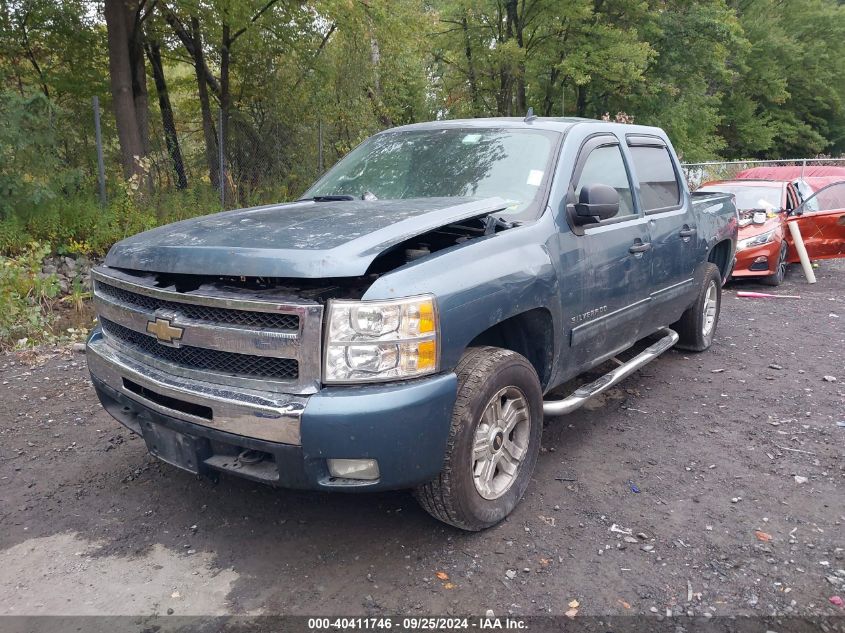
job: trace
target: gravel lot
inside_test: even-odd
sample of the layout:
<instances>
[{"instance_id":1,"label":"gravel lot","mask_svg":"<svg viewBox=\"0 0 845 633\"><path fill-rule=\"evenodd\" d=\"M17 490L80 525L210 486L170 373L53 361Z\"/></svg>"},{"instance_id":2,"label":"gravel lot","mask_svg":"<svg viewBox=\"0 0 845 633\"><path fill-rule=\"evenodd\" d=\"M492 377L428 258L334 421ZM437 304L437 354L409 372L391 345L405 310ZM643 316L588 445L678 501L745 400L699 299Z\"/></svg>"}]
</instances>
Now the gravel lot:
<instances>
[{"instance_id":1,"label":"gravel lot","mask_svg":"<svg viewBox=\"0 0 845 633\"><path fill-rule=\"evenodd\" d=\"M506 522L481 534L466 534L440 524L424 513L407 493L349 496L277 490L226 477L214 485L149 458L141 441L102 412L87 378L84 354L44 349L37 354L0 356L0 614L407 614L484 613L531 615L564 613L576 599L578 615L692 613L696 615L787 614L810 616L845 614L828 600L845 590L845 261L821 263L816 286L806 285L797 266L777 293L802 295L801 301L737 299L736 289L771 290L750 284L728 286L714 348L701 356L670 351L584 411L547 421L538 468L523 502Z\"/></svg>"}]
</instances>

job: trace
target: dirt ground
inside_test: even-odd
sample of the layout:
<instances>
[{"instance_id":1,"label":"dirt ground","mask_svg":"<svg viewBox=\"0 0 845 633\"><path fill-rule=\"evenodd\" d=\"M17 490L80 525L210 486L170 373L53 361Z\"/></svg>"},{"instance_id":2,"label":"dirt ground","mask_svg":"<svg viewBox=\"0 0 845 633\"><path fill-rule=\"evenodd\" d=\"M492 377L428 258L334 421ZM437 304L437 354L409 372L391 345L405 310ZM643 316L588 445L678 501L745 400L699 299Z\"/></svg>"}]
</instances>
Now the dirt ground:
<instances>
[{"instance_id":1,"label":"dirt ground","mask_svg":"<svg viewBox=\"0 0 845 633\"><path fill-rule=\"evenodd\" d=\"M731 284L726 290L716 343L701 355L671 351L623 383L600 402L567 417L547 420L539 464L524 500L508 520L484 533L466 534L439 523L420 510L408 492L349 496L277 490L228 477L213 485L148 457L143 442L104 414L89 383L83 354L49 349L33 356L5 355L0 364L0 614L466 614L562 614L577 599L578 616L602 614L786 615L819 616L845 613L828 599L845 591L845 262L821 264L816 286L808 286L795 266L778 294L801 294L801 300L756 300L736 298L737 289L771 290L751 284Z\"/></svg>"}]
</instances>

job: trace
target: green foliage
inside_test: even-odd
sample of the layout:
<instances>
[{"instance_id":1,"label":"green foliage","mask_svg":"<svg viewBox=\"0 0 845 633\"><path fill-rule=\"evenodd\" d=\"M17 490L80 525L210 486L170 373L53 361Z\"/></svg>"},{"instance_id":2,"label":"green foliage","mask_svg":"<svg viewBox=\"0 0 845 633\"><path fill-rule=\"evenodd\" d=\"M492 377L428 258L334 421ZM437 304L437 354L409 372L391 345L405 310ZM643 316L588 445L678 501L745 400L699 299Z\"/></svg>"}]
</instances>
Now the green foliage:
<instances>
[{"instance_id":1,"label":"green foliage","mask_svg":"<svg viewBox=\"0 0 845 633\"><path fill-rule=\"evenodd\" d=\"M50 253L50 247L33 243L26 247L20 255L13 257L0 257L0 349L7 349L22 339L33 337L40 339L55 319L50 307L50 302L58 293L58 281L55 275L43 275L41 271L42 261Z\"/></svg>"},{"instance_id":2,"label":"green foliage","mask_svg":"<svg viewBox=\"0 0 845 633\"><path fill-rule=\"evenodd\" d=\"M106 207L101 207L96 199L89 195L79 195L55 198L37 207L0 222L0 252L21 254L28 251L30 242L35 241L55 244L58 254L102 257L116 241L159 225L213 212L219 210L219 194L208 186L199 186L183 191L161 192L148 198L138 197L127 188L115 194Z\"/></svg>"},{"instance_id":3,"label":"green foliage","mask_svg":"<svg viewBox=\"0 0 845 633\"><path fill-rule=\"evenodd\" d=\"M781 0L314 0L310 3L221 0L143 3L142 39L159 44L175 128L168 139L149 63L145 117L150 127L150 150L143 159L145 182L123 183L109 85L109 64L101 5L83 0L14 0L0 5L0 253L24 254L32 240L53 244L60 253L102 256L117 239L157 225L219 209L219 193L212 188L209 158L216 160L218 147L206 147L195 68L166 11L189 29L192 15L198 18L206 63L219 84L226 50L229 56L229 115L226 151L226 207L246 206L296 198L319 172L318 144L321 130L325 169L367 136L387 127L429 119L523 114L529 105L540 115L599 117L620 112L640 123L664 126L685 161L721 158L792 158L845 152L845 5L835 0L801 0L786 7ZM102 208L96 200L96 161L91 96L100 96L109 203ZM174 164L167 144L175 137L180 146L188 188L177 192ZM210 87L210 107L216 135L219 88Z\"/></svg>"},{"instance_id":4,"label":"green foliage","mask_svg":"<svg viewBox=\"0 0 845 633\"><path fill-rule=\"evenodd\" d=\"M10 217L19 207L29 207L41 204L59 195L61 191L71 188L79 181L79 174L74 170L64 168L57 154L57 137L54 122L57 115L56 108L42 93L36 93L23 97L9 91L1 91L0 96L0 119L3 123L0 127L0 218Z\"/></svg>"}]
</instances>

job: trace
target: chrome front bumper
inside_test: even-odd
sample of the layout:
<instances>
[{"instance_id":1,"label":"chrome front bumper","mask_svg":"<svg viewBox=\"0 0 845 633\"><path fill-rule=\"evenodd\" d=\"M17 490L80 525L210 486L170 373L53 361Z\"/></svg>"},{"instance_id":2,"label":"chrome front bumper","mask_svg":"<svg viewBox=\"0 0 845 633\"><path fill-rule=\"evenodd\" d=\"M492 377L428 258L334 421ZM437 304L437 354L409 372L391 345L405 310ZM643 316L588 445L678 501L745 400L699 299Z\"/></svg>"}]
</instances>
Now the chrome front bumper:
<instances>
[{"instance_id":1,"label":"chrome front bumper","mask_svg":"<svg viewBox=\"0 0 845 633\"><path fill-rule=\"evenodd\" d=\"M106 343L99 329L92 334L87 345L87 361L92 376L111 388L143 406L162 414L185 421L245 437L292 445L301 445L300 418L308 400L306 396L287 395L255 391L189 379L160 371L118 351Z\"/></svg>"}]
</instances>

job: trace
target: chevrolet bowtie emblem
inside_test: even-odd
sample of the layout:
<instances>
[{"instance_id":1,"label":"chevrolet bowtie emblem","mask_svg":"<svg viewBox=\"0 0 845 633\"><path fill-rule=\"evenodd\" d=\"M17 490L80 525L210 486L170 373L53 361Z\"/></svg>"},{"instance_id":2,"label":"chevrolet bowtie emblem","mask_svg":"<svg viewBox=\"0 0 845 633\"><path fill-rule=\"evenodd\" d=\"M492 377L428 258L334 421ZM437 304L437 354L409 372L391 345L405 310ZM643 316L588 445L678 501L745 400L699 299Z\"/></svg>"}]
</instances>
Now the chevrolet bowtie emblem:
<instances>
[{"instance_id":1,"label":"chevrolet bowtie emblem","mask_svg":"<svg viewBox=\"0 0 845 633\"><path fill-rule=\"evenodd\" d=\"M153 321L149 321L146 327L146 331L151 334L155 335L158 341L165 343L172 343L180 340L184 332L184 328L172 326L169 319L161 318L157 318Z\"/></svg>"}]
</instances>

